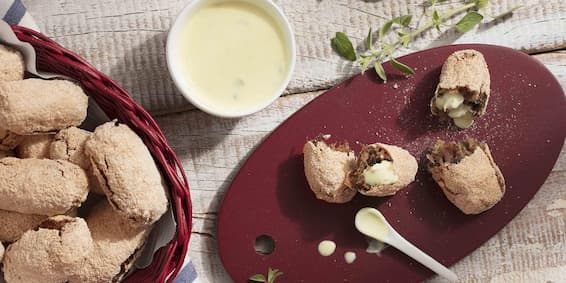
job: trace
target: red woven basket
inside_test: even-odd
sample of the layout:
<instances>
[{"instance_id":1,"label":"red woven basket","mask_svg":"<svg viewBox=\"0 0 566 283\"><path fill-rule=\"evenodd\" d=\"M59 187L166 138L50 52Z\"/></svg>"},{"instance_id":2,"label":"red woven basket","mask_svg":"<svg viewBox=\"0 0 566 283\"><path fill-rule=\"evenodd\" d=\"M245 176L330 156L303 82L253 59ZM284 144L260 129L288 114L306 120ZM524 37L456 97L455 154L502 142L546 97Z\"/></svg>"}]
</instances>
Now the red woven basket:
<instances>
[{"instance_id":1,"label":"red woven basket","mask_svg":"<svg viewBox=\"0 0 566 283\"><path fill-rule=\"evenodd\" d=\"M122 282L172 282L182 267L188 248L192 225L192 215L190 195L188 182L180 161L172 149L168 144L160 128L151 116L129 96L125 90L108 77L97 70L83 59L74 53L66 49L42 34L24 27L13 25L12 28L16 36L22 41L30 43L36 51L38 70L61 74L72 78L80 82L89 95L111 119L116 119L132 128L143 140L160 166L164 177L168 182L173 210L177 225L177 230L175 236L168 244L157 251L150 266L142 270L137 270Z\"/></svg>"}]
</instances>

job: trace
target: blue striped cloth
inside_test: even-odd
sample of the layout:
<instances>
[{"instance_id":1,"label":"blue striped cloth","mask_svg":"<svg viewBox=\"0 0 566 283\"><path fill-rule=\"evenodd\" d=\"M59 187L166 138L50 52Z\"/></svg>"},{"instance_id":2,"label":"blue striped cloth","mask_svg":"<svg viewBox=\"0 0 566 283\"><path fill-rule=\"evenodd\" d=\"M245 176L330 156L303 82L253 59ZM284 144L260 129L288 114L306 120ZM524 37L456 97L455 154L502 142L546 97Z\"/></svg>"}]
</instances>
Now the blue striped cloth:
<instances>
[{"instance_id":1,"label":"blue striped cloth","mask_svg":"<svg viewBox=\"0 0 566 283\"><path fill-rule=\"evenodd\" d=\"M0 15L2 15L2 20L10 24L16 24L27 27L34 30L39 31L39 29L37 25L31 16L26 10L26 9L20 0L0 0Z\"/></svg>"},{"instance_id":2,"label":"blue striped cloth","mask_svg":"<svg viewBox=\"0 0 566 283\"><path fill-rule=\"evenodd\" d=\"M31 16L27 11L25 7L20 0L0 0L0 16L2 16L2 20L10 24L15 24L29 28L34 30L39 31L39 28L34 20ZM198 283L197 273L194 266L188 257L185 260L183 269L182 270L174 281L174 283ZM0 282L3 282L2 277L0 273Z\"/></svg>"}]
</instances>

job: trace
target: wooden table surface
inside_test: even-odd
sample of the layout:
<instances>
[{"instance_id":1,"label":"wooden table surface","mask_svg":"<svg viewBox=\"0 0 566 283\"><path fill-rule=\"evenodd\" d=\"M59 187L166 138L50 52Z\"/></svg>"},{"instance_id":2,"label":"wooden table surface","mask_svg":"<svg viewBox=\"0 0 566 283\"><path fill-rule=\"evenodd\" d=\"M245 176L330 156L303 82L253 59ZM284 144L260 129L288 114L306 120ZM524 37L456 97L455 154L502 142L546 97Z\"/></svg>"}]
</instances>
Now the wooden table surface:
<instances>
[{"instance_id":1,"label":"wooden table surface","mask_svg":"<svg viewBox=\"0 0 566 283\"><path fill-rule=\"evenodd\" d=\"M134 98L155 116L182 161L190 182L193 203L194 225L190 246L190 255L203 282L231 282L218 257L215 233L216 216L223 196L232 178L253 148L271 131L298 109L336 83L356 74L357 70L337 57L330 48L329 41L335 31L343 31L359 41L364 37L370 24L375 29L388 18L409 13L414 15L414 23L423 21L422 0L276 0L289 18L294 28L298 46L298 56L295 74L284 95L266 109L256 114L240 119L223 119L212 117L197 110L183 99L168 76L165 59L165 42L168 30L174 18L187 1L175 0L106 0L102 1L80 0L23 0L26 6L44 33L85 58L130 91ZM544 186L524 210L500 232L480 248L452 267L464 282L566 282L566 150L565 148ZM566 24L566 0L492 0L487 10L488 14L497 14L519 4L526 6L506 21L483 25L478 29L463 35L432 30L416 40L410 49L401 50L396 56L444 44L471 42L503 45L529 53L548 67L566 90ZM452 0L440 7L463 2ZM435 278L429 282L441 281Z\"/></svg>"}]
</instances>

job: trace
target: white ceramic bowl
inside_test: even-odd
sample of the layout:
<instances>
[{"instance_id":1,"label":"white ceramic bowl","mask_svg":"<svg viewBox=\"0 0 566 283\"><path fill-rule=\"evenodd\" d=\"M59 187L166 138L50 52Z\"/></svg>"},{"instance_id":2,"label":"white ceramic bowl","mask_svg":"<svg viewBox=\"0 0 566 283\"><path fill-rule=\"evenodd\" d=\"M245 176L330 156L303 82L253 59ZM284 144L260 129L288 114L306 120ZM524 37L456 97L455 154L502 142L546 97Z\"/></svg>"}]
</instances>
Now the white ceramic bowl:
<instances>
[{"instance_id":1,"label":"white ceramic bowl","mask_svg":"<svg viewBox=\"0 0 566 283\"><path fill-rule=\"evenodd\" d=\"M227 118L233 118L245 116L260 111L272 103L282 94L289 82L295 67L296 45L293 32L290 23L279 7L270 0L194 0L181 10L169 32L167 40L166 53L167 63L170 74L176 86L187 100L203 111L216 116ZM195 95L196 91L185 72L183 72L173 50L179 43L182 33L183 25L201 6L219 2L234 2L232 1L245 2L252 4L266 12L279 26L283 34L285 47L288 53L288 62L286 62L288 67L285 78L277 90L261 101L251 109L244 111L236 112L229 112L217 108L213 105L203 103L199 97L199 95Z\"/></svg>"}]
</instances>

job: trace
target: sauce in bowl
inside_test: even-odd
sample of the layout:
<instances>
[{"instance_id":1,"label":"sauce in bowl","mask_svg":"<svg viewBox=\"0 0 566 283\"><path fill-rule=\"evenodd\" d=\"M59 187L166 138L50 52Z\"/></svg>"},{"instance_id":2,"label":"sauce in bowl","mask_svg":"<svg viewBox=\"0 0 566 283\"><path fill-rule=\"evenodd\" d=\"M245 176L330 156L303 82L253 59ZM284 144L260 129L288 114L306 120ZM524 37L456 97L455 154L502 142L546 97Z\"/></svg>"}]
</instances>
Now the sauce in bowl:
<instances>
[{"instance_id":1,"label":"sauce in bowl","mask_svg":"<svg viewBox=\"0 0 566 283\"><path fill-rule=\"evenodd\" d=\"M225 1L202 1L202 5L194 8L189 16L179 18L172 29L168 43L168 63L175 82L188 99L204 111L220 116L235 117L253 113L268 105L279 96L288 82L294 60L294 44L289 44L289 37L281 23L281 18L260 3L265 2L274 5L268 1L223 0ZM176 38L172 42L171 35Z\"/></svg>"}]
</instances>

